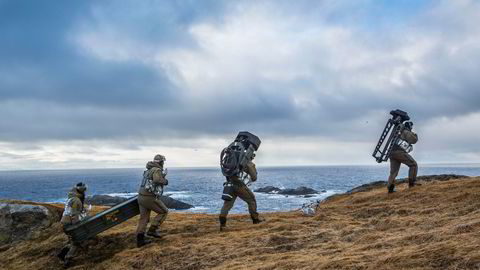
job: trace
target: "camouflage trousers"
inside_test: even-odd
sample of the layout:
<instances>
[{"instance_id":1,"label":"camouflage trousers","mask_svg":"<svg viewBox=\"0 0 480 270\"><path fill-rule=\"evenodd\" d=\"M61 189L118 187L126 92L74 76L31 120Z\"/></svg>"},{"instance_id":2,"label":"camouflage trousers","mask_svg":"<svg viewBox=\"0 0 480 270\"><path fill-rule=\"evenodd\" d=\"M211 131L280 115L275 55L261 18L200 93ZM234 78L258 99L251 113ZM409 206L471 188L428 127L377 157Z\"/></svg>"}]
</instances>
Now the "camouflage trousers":
<instances>
[{"instance_id":1,"label":"camouflage trousers","mask_svg":"<svg viewBox=\"0 0 480 270\"><path fill-rule=\"evenodd\" d=\"M230 201L224 201L224 203L219 216L222 218L226 218L229 212L233 206L237 197L239 197L248 204L249 213L253 219L258 219L259 214L257 212L257 208L255 196L253 192L243 183L239 184L234 183L233 187L232 198Z\"/></svg>"},{"instance_id":2,"label":"camouflage trousers","mask_svg":"<svg viewBox=\"0 0 480 270\"><path fill-rule=\"evenodd\" d=\"M143 195L139 194L138 199L139 206L140 210L140 217L139 222L137 228L137 234L141 234L146 232L146 228L150 219L150 215L151 211L157 212L157 214L153 221L151 225L158 227L164 222L166 218L168 213L168 209L162 201L156 199L156 197L154 196Z\"/></svg>"},{"instance_id":3,"label":"camouflage trousers","mask_svg":"<svg viewBox=\"0 0 480 270\"><path fill-rule=\"evenodd\" d=\"M69 235L68 237L68 241L66 245L61 249L65 250L69 250L68 251L65 256L65 260L70 260L76 256L79 249L83 248L82 243L81 243L74 241L73 240ZM64 225L63 229L65 230L68 225Z\"/></svg>"},{"instance_id":4,"label":"camouflage trousers","mask_svg":"<svg viewBox=\"0 0 480 270\"><path fill-rule=\"evenodd\" d=\"M410 185L415 185L418 168L417 163L411 155L402 150L396 150L391 153L390 158L390 174L388 180L388 186L391 186L395 184L395 179L400 169L401 164L406 164L409 168L409 175L408 180Z\"/></svg>"}]
</instances>

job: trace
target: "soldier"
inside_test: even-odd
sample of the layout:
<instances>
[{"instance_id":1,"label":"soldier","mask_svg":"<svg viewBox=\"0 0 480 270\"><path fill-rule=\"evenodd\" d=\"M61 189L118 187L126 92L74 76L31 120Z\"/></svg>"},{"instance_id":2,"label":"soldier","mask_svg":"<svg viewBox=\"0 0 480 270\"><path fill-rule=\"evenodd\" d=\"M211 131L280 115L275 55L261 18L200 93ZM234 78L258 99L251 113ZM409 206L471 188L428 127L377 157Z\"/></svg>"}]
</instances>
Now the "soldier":
<instances>
[{"instance_id":1,"label":"soldier","mask_svg":"<svg viewBox=\"0 0 480 270\"><path fill-rule=\"evenodd\" d=\"M388 180L388 193L392 193L395 192L395 179L398 174L400 167L402 163L409 167L409 178L408 176L409 188L416 186L416 180L417 172L418 168L417 163L413 157L408 153L412 151L413 146L418 140L417 134L412 131L413 123L411 122L404 122L404 128L399 139L393 147L389 158L390 160L390 174Z\"/></svg>"},{"instance_id":2,"label":"soldier","mask_svg":"<svg viewBox=\"0 0 480 270\"><path fill-rule=\"evenodd\" d=\"M153 209L157 214L147 232L147 235L156 238L160 238L163 236L157 232L157 230L165 220L168 213L168 209L160 199L163 192L163 187L169 184L166 178L166 173L163 168L165 160L165 157L157 154L153 161L149 161L146 165L146 169L143 175L143 180L139 190L138 201L140 209L140 217L136 233L137 243L137 247L140 247L151 242L145 239L145 231L150 218L150 213Z\"/></svg>"},{"instance_id":3,"label":"soldier","mask_svg":"<svg viewBox=\"0 0 480 270\"><path fill-rule=\"evenodd\" d=\"M84 183L80 182L75 185L68 194L68 198L65 204L65 208L61 220L63 227L64 231L69 226L75 224L79 222L86 217L86 212L84 208L85 193L87 189L87 187ZM76 254L79 247L81 247L81 243L75 242L69 236L69 240L66 246L64 246L57 256L64 262L64 266L66 267L70 266L73 258Z\"/></svg>"},{"instance_id":4,"label":"soldier","mask_svg":"<svg viewBox=\"0 0 480 270\"><path fill-rule=\"evenodd\" d=\"M235 175L226 177L227 185L231 185L231 191L229 195L230 196L229 200L225 200L219 216L220 226L220 231L223 231L226 226L227 217L228 213L233 206L237 196L244 200L248 205L249 212L251 216L253 223L258 224L264 220L259 219L259 215L257 212L257 208L255 196L254 194L242 180L239 174ZM244 167L242 171L250 176L252 182L255 182L257 179L257 173L255 165L252 161L248 161Z\"/></svg>"}]
</instances>

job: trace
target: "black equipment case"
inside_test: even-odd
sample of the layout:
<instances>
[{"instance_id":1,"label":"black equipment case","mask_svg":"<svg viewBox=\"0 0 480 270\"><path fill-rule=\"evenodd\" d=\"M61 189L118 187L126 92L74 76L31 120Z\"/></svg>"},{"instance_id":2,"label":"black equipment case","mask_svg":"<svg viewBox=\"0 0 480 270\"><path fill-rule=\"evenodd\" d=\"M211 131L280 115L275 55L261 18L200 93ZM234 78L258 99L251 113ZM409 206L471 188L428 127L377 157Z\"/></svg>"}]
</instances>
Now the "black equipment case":
<instances>
[{"instance_id":1,"label":"black equipment case","mask_svg":"<svg viewBox=\"0 0 480 270\"><path fill-rule=\"evenodd\" d=\"M126 201L116 205L109 209L99 213L94 216L90 217L85 220L78 223L70 226L65 229L65 233L69 235L75 241L81 242L90 238L100 233L125 221L139 214L139 206L137 200L137 196L131 198Z\"/></svg>"},{"instance_id":2,"label":"black equipment case","mask_svg":"<svg viewBox=\"0 0 480 270\"><path fill-rule=\"evenodd\" d=\"M253 146L255 151L257 151L261 143L261 140L255 135L249 132L243 131L241 132L239 132L235 140L238 141L242 141L240 140L244 139ZM248 148L248 144L244 147Z\"/></svg>"},{"instance_id":3,"label":"black equipment case","mask_svg":"<svg viewBox=\"0 0 480 270\"><path fill-rule=\"evenodd\" d=\"M401 124L406 121L411 120L407 112L397 109L390 112L392 118L388 120L384 129L382 132L372 155L378 163L385 161L387 161L389 157L395 143L402 132L404 127Z\"/></svg>"}]
</instances>

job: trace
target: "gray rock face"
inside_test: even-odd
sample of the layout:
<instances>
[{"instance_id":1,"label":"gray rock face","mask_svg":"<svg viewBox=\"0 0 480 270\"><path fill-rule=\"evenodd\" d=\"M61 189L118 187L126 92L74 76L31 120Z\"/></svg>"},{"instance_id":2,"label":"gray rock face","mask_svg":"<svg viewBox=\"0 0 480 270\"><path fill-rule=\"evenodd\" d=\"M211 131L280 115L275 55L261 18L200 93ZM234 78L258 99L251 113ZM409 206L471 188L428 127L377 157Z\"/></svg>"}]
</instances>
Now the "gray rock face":
<instances>
[{"instance_id":1,"label":"gray rock face","mask_svg":"<svg viewBox=\"0 0 480 270\"><path fill-rule=\"evenodd\" d=\"M318 194L319 192L313 189L305 187L302 187L304 186L293 189L285 189L279 192L279 194L288 195L305 195Z\"/></svg>"},{"instance_id":2,"label":"gray rock face","mask_svg":"<svg viewBox=\"0 0 480 270\"><path fill-rule=\"evenodd\" d=\"M253 190L256 192L263 193L269 193L276 194L280 191L283 189L281 189L276 187L270 186L266 186L266 187L255 189L257 190Z\"/></svg>"},{"instance_id":3,"label":"gray rock face","mask_svg":"<svg viewBox=\"0 0 480 270\"><path fill-rule=\"evenodd\" d=\"M112 206L123 202L127 200L127 198L121 197L117 197L106 195L93 195L95 196L90 196L85 199L85 204L99 205ZM182 210L193 208L194 206L191 205L172 198L167 196L162 196L161 200L169 209Z\"/></svg>"},{"instance_id":4,"label":"gray rock face","mask_svg":"<svg viewBox=\"0 0 480 270\"><path fill-rule=\"evenodd\" d=\"M314 194L318 194L319 192L313 189L305 187L300 187L293 189L281 189L276 187L270 186L266 186L268 187L265 187L254 190L255 192L272 194L291 195L295 195L299 196L302 195L306 195L306 196Z\"/></svg>"},{"instance_id":5,"label":"gray rock face","mask_svg":"<svg viewBox=\"0 0 480 270\"><path fill-rule=\"evenodd\" d=\"M421 181L425 182L434 181L446 181L454 179L467 178L469 176L450 174L442 174L440 175L434 175L418 176L417 178L417 182ZM354 188L346 192L346 194L349 194L359 192L363 192L368 191L375 188L387 186L387 182L385 181L374 181L376 182L371 182ZM396 179L395 184L408 183L408 178L406 178Z\"/></svg>"},{"instance_id":6,"label":"gray rock face","mask_svg":"<svg viewBox=\"0 0 480 270\"><path fill-rule=\"evenodd\" d=\"M6 244L12 242L31 238L32 234L39 229L43 229L48 227L58 220L58 216L50 211L47 207L39 205L21 204L0 203L0 244Z\"/></svg>"},{"instance_id":7,"label":"gray rock face","mask_svg":"<svg viewBox=\"0 0 480 270\"><path fill-rule=\"evenodd\" d=\"M127 198L121 197L117 197L106 195L95 195L91 196L86 196L84 204L89 205L87 204L96 205L113 206L117 204L121 203L127 200Z\"/></svg>"},{"instance_id":8,"label":"gray rock face","mask_svg":"<svg viewBox=\"0 0 480 270\"><path fill-rule=\"evenodd\" d=\"M194 206L172 198L168 196L162 196L161 199L164 204L170 209L180 210L184 210L189 209L194 207Z\"/></svg>"}]
</instances>

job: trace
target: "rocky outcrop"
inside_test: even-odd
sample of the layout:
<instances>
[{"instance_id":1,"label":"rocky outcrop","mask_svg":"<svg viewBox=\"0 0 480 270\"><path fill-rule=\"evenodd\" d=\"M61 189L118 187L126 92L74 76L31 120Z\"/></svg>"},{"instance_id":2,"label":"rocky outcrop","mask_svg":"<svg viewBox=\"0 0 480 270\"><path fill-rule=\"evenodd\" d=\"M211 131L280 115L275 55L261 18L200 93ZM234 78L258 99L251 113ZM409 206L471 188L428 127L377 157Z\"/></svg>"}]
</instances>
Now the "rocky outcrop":
<instances>
[{"instance_id":1,"label":"rocky outcrop","mask_svg":"<svg viewBox=\"0 0 480 270\"><path fill-rule=\"evenodd\" d=\"M299 187L294 189L288 188L290 189L281 189L276 187L270 186L266 186L268 187L265 187L254 190L255 192L271 194L291 195L302 196L308 196L314 194L318 194L319 192L311 188L305 187ZM327 191L323 191L321 192L326 192Z\"/></svg>"},{"instance_id":2,"label":"rocky outcrop","mask_svg":"<svg viewBox=\"0 0 480 270\"><path fill-rule=\"evenodd\" d=\"M29 204L5 203L0 203L0 245L32 238L37 234L39 230L47 228L60 219L59 211L53 211L48 207L43 205Z\"/></svg>"},{"instance_id":3,"label":"rocky outcrop","mask_svg":"<svg viewBox=\"0 0 480 270\"><path fill-rule=\"evenodd\" d=\"M113 206L117 204L121 203L127 200L127 198L121 197L117 197L106 195L93 195L95 196L90 196L85 199L85 204ZM194 206L172 198L168 196L162 196L161 200L169 209L182 210L193 208Z\"/></svg>"},{"instance_id":4,"label":"rocky outcrop","mask_svg":"<svg viewBox=\"0 0 480 270\"><path fill-rule=\"evenodd\" d=\"M117 197L106 195L94 195L92 196L87 196L85 199L85 204L111 206L121 203L127 200L127 198L121 197Z\"/></svg>"},{"instance_id":5,"label":"rocky outcrop","mask_svg":"<svg viewBox=\"0 0 480 270\"><path fill-rule=\"evenodd\" d=\"M180 210L184 210L192 208L194 208L194 206L172 198L168 196L162 196L161 199L164 204L170 209Z\"/></svg>"},{"instance_id":6,"label":"rocky outcrop","mask_svg":"<svg viewBox=\"0 0 480 270\"><path fill-rule=\"evenodd\" d=\"M271 186L267 186L265 187L259 188L253 191L255 192L264 193L268 193L275 194L280 193L278 192L282 190L282 189L275 187Z\"/></svg>"},{"instance_id":7,"label":"rocky outcrop","mask_svg":"<svg viewBox=\"0 0 480 270\"><path fill-rule=\"evenodd\" d=\"M454 179L468 178L470 177L464 175L446 174L443 174L439 175L434 175L418 176L417 178L417 182L443 181L453 180ZM375 188L387 186L387 181L374 181L376 182L371 182L354 188L346 192L346 194L350 194L358 192L363 192L371 190ZM407 183L408 182L408 178L400 178L402 179L398 179L394 182L397 184L403 183Z\"/></svg>"}]
</instances>

